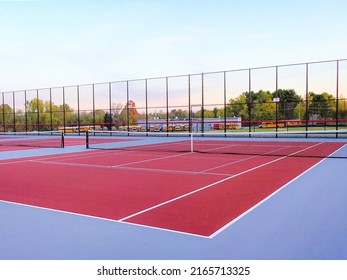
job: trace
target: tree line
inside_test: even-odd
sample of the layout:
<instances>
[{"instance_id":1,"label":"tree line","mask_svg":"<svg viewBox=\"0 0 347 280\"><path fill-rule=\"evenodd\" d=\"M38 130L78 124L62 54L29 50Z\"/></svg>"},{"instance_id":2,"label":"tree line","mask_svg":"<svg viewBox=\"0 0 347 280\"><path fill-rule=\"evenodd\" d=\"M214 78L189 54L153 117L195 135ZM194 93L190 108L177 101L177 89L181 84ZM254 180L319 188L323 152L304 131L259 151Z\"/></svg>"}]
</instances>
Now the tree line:
<instances>
[{"instance_id":1,"label":"tree line","mask_svg":"<svg viewBox=\"0 0 347 280\"><path fill-rule=\"evenodd\" d=\"M41 130L48 130L55 129L59 126L80 125L97 125L109 127L131 124L137 124L139 120L152 119L164 119L179 120L191 118L206 118L241 117L242 120L265 120L284 119L282 120L324 119L347 118L346 99L337 100L333 95L326 92L318 94L310 91L306 100L293 89L280 89L274 92L260 90L257 92L244 92L234 98L229 99L226 105L222 104L212 106L208 104L204 104L204 108L189 112L188 106L184 108L169 108L156 111L150 111L146 117L146 113L140 113L136 107L135 101L129 101L127 104L113 103L110 110L98 109L94 111L77 111L68 104L57 105L52 102L46 101L36 98L26 102L25 106L25 110L16 110L15 113L11 106L7 104L0 105L0 125L10 130L33 130L35 127Z\"/></svg>"},{"instance_id":2,"label":"tree line","mask_svg":"<svg viewBox=\"0 0 347 280\"><path fill-rule=\"evenodd\" d=\"M288 120L295 119L333 119L336 117L337 109L339 107L338 116L340 118L346 118L347 114L346 107L346 100L342 99L337 101L334 96L326 92L319 94L310 91L306 101L302 96L298 95L294 89L280 89L274 92L260 90L257 92L245 92L234 99L230 99L227 107L231 114L240 116L244 119L273 120L276 119L276 113L278 119L284 119ZM277 98L277 102L273 101Z\"/></svg>"}]
</instances>

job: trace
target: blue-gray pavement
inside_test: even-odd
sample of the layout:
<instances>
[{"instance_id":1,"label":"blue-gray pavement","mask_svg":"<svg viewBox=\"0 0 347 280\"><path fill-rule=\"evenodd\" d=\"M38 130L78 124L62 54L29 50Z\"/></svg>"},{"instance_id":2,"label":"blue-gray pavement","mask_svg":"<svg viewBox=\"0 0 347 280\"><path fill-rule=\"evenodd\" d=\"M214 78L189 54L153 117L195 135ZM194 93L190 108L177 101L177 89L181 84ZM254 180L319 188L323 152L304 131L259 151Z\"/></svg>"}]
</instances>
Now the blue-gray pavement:
<instances>
[{"instance_id":1,"label":"blue-gray pavement","mask_svg":"<svg viewBox=\"0 0 347 280\"><path fill-rule=\"evenodd\" d=\"M240 219L212 238L208 238L106 220L31 207L4 202L0 202L0 259L94 259L152 259L156 260L175 259L279 259L284 260L301 259L347 259L347 184L346 180L347 159L326 159L289 184L280 191Z\"/></svg>"},{"instance_id":2,"label":"blue-gray pavement","mask_svg":"<svg viewBox=\"0 0 347 280\"><path fill-rule=\"evenodd\" d=\"M79 146L74 146L63 148L46 148L30 149L18 150L8 151L4 151L0 152L0 160L11 159L19 159L36 156L42 156L60 154L78 152L82 151L86 151L85 146L83 145L77 145Z\"/></svg>"}]
</instances>

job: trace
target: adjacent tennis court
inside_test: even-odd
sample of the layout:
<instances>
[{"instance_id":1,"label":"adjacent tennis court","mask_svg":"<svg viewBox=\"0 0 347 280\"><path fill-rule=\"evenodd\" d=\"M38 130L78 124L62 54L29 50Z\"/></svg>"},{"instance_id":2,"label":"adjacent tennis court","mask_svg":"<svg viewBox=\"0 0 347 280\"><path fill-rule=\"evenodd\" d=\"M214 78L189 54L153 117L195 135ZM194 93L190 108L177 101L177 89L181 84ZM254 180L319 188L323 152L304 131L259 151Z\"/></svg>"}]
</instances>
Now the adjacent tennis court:
<instances>
[{"instance_id":1,"label":"adjacent tennis court","mask_svg":"<svg viewBox=\"0 0 347 280\"><path fill-rule=\"evenodd\" d=\"M170 135L131 133L92 132L84 136L57 137L55 141L64 141L64 149L55 148L25 149L1 150L0 173L1 183L0 192L3 234L7 242L2 245L1 258L118 258L244 258L248 259L285 258L346 258L345 244L340 244L342 235L346 233L347 225L342 213L346 210L345 200L347 192L344 182L347 157L346 139L344 132L340 130L341 138L327 137L290 137L279 134L274 137L265 134L265 138L247 137L233 137L229 135L191 134ZM330 244L316 244L320 238L329 239ZM309 250L305 242L310 242L317 250ZM301 250L294 251L283 249L289 245ZM7 135L1 141L10 141L13 137ZM231 251L229 247L236 242L237 246ZM279 242L278 248L272 247Z\"/></svg>"}]
</instances>

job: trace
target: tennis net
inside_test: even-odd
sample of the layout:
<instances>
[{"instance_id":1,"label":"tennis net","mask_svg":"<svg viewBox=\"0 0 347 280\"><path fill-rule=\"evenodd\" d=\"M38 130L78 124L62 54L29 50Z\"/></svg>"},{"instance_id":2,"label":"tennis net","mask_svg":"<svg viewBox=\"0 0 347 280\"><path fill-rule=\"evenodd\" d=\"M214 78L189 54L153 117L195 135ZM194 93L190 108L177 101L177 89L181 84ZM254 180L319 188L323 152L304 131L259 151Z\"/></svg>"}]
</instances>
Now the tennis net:
<instances>
[{"instance_id":1,"label":"tennis net","mask_svg":"<svg viewBox=\"0 0 347 280\"><path fill-rule=\"evenodd\" d=\"M327 130L325 131L297 131L265 132L232 132L220 133L210 132L206 133L172 132L141 132L107 131L88 131L86 134L86 149L92 149L117 150L143 152L151 151L156 152L193 152L198 153L248 155L265 156L291 156L296 157L343 158L347 158L347 130Z\"/></svg>"},{"instance_id":2,"label":"tennis net","mask_svg":"<svg viewBox=\"0 0 347 280\"><path fill-rule=\"evenodd\" d=\"M19 146L23 147L44 148L64 148L65 145L64 140L64 133L57 131L41 131L39 132L35 131L33 132L0 132L0 146Z\"/></svg>"}]
</instances>

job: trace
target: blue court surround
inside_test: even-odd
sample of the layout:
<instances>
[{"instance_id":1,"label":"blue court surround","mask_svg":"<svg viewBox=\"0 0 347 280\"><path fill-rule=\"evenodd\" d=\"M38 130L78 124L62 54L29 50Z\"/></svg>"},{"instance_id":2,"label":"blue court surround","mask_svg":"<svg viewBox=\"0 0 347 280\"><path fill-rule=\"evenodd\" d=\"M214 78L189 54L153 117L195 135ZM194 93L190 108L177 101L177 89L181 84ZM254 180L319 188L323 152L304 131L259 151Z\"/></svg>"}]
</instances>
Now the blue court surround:
<instances>
[{"instance_id":1,"label":"blue court surround","mask_svg":"<svg viewBox=\"0 0 347 280\"><path fill-rule=\"evenodd\" d=\"M177 259L225 259L306 260L347 259L347 184L346 180L347 168L347 158L342 159L325 159L315 166L288 184L273 196L212 238L207 238L119 222L37 208L0 201L0 259L33 259L37 260L46 259L80 259L84 260L111 259L141 260L150 259L154 260ZM73 152L84 149L81 147L69 147L63 150L57 149L47 149L7 152L0 153L3 158L14 158L19 155L29 156L49 153ZM339 152L347 152L345 147Z\"/></svg>"}]
</instances>

